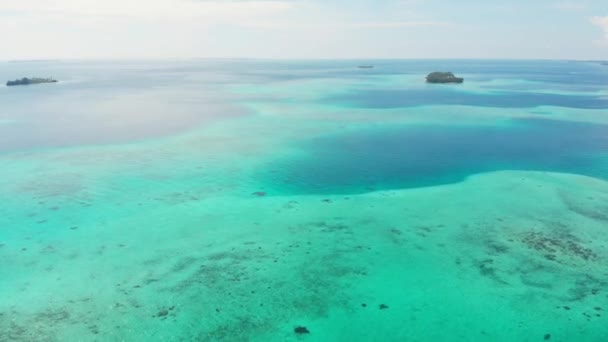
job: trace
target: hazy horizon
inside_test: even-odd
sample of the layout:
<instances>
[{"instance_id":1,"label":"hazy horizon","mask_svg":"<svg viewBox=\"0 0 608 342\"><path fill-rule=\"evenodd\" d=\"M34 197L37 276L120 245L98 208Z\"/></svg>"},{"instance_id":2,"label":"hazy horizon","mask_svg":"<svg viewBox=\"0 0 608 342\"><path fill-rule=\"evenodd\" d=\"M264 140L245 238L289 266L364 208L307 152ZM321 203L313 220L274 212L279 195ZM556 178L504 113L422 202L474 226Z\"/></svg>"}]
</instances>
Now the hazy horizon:
<instances>
[{"instance_id":1,"label":"hazy horizon","mask_svg":"<svg viewBox=\"0 0 608 342\"><path fill-rule=\"evenodd\" d=\"M608 61L608 56L604 58L591 59L579 58L501 58L435 58L431 57L393 58L376 58L372 57L368 58L361 57L343 58L334 58L312 57L308 58L284 57L267 58L249 57L160 57L156 58L152 57L135 57L113 58L94 57L88 58L51 58L29 59L0 59L1 63L18 63L67 62L110 62L114 61L119 62L142 61L158 62L204 60L215 61L228 61L232 60L237 61L290 61L294 62L303 61L352 61L356 62L375 61L414 61L418 60L443 61L453 61L457 60L468 61L519 61L523 62L528 61L537 61L590 62L603 62Z\"/></svg>"},{"instance_id":2,"label":"hazy horizon","mask_svg":"<svg viewBox=\"0 0 608 342\"><path fill-rule=\"evenodd\" d=\"M507 4L468 0L446 4L437 0L337 1L301 0L80 0L24 0L0 4L0 30L5 32L0 60L79 59L174 59L178 58L249 59L496 59L602 60L608 55L608 6L600 0L572 1L541 0L533 3L520 0L512 1Z\"/></svg>"}]
</instances>

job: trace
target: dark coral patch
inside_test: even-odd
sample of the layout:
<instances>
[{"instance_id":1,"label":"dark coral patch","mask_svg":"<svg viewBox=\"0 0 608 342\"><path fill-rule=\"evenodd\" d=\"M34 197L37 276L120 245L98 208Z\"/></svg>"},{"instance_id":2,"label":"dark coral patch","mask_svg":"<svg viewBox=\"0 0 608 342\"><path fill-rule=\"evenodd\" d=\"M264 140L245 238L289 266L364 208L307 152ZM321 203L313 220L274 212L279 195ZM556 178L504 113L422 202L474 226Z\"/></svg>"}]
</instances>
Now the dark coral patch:
<instances>
[{"instance_id":1,"label":"dark coral patch","mask_svg":"<svg viewBox=\"0 0 608 342\"><path fill-rule=\"evenodd\" d=\"M562 260L565 257L574 257L586 261L596 260L598 257L596 253L592 250L583 246L579 239L569 234L562 234L558 236L548 236L542 233L532 231L526 233L522 240L522 241L528 248L536 250L543 255L545 259L560 262L559 257L560 255Z\"/></svg>"},{"instance_id":2,"label":"dark coral patch","mask_svg":"<svg viewBox=\"0 0 608 342\"><path fill-rule=\"evenodd\" d=\"M305 334L310 334L310 332L307 327L301 326L299 326L293 329L295 333L300 335Z\"/></svg>"}]
</instances>

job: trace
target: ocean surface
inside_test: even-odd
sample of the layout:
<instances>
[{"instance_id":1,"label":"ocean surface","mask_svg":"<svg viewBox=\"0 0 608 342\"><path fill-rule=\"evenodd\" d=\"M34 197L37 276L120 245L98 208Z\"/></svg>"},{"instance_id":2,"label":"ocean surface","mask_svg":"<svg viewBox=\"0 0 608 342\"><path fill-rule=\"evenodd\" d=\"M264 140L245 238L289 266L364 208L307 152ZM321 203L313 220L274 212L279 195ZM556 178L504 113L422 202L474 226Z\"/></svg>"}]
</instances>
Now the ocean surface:
<instances>
[{"instance_id":1,"label":"ocean surface","mask_svg":"<svg viewBox=\"0 0 608 342\"><path fill-rule=\"evenodd\" d=\"M355 61L177 60L173 61L52 61L0 62L0 82L25 77L54 77L60 83L0 88L0 341L608 341L608 67L596 62L568 61L401 60ZM465 84L427 85L423 76L432 71L452 71L465 79ZM374 69L356 68L373 63Z\"/></svg>"}]
</instances>

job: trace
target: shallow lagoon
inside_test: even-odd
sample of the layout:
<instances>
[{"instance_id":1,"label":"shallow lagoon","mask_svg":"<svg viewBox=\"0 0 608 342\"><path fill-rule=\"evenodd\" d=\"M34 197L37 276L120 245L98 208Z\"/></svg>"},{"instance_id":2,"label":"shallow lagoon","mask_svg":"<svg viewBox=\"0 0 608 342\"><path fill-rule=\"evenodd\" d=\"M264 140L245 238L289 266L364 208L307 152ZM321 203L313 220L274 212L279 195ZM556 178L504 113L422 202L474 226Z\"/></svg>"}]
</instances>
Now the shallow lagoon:
<instances>
[{"instance_id":1,"label":"shallow lagoon","mask_svg":"<svg viewBox=\"0 0 608 342\"><path fill-rule=\"evenodd\" d=\"M0 64L1 77L51 76L62 81L56 85L0 90L4 110L0 114L0 257L4 262L0 274L0 340L166 340L287 341L448 340L543 341L602 341L608 334L608 276L607 259L608 193L606 91L603 85L608 69L593 63L561 62L447 61L375 61L376 69L358 70L359 61L177 61L169 62L49 62ZM430 87L422 82L425 73L437 69L451 70L467 79L461 87ZM305 325L311 334L297 336L293 330Z\"/></svg>"}]
</instances>

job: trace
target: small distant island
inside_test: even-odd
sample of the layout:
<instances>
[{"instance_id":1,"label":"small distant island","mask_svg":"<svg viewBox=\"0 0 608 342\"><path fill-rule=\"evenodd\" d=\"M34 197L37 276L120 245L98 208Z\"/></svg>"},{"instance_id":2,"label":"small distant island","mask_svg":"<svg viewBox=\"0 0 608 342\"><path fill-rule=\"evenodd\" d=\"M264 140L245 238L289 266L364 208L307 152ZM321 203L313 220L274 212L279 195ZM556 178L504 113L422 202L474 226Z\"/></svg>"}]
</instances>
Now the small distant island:
<instances>
[{"instance_id":1,"label":"small distant island","mask_svg":"<svg viewBox=\"0 0 608 342\"><path fill-rule=\"evenodd\" d=\"M50 78L21 78L23 79L18 79L14 81L8 81L5 86L10 86L29 85L37 84L50 83L57 83L58 81L54 79Z\"/></svg>"},{"instance_id":2,"label":"small distant island","mask_svg":"<svg viewBox=\"0 0 608 342\"><path fill-rule=\"evenodd\" d=\"M361 65L359 66L358 67L358 68L363 69L372 69L375 67L372 65Z\"/></svg>"},{"instance_id":3,"label":"small distant island","mask_svg":"<svg viewBox=\"0 0 608 342\"><path fill-rule=\"evenodd\" d=\"M464 79L459 77L457 77L451 72L432 72L426 77L426 81L429 83L463 83Z\"/></svg>"}]
</instances>

